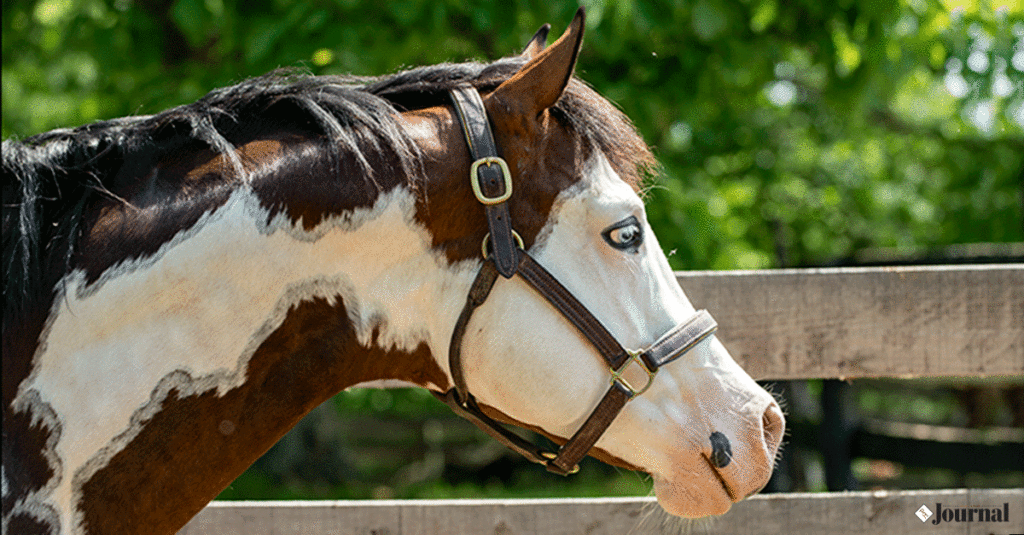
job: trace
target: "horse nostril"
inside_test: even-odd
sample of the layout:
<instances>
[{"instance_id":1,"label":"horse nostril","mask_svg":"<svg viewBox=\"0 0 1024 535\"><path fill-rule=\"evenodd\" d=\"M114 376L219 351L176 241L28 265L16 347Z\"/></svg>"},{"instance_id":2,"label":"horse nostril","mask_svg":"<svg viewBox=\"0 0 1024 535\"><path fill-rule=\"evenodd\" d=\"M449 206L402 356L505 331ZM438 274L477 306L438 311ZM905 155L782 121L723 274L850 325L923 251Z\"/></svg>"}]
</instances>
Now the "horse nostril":
<instances>
[{"instance_id":1,"label":"horse nostril","mask_svg":"<svg viewBox=\"0 0 1024 535\"><path fill-rule=\"evenodd\" d=\"M785 429L785 419L777 403L772 402L763 414L762 419L763 432L765 444L771 456L774 456L778 449Z\"/></svg>"},{"instance_id":2,"label":"horse nostril","mask_svg":"<svg viewBox=\"0 0 1024 535\"><path fill-rule=\"evenodd\" d=\"M729 441L723 433L715 431L710 436L710 440L712 447L712 452L710 458L713 465L718 468L724 468L730 463L732 456L731 446Z\"/></svg>"}]
</instances>

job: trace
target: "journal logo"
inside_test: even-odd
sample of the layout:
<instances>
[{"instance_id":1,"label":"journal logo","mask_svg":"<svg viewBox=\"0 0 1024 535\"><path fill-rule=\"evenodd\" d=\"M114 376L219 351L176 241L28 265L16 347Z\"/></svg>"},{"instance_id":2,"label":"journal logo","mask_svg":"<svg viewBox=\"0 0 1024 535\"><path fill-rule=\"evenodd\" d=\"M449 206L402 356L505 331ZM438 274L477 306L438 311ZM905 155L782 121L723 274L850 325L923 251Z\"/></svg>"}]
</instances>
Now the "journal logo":
<instances>
[{"instance_id":1,"label":"journal logo","mask_svg":"<svg viewBox=\"0 0 1024 535\"><path fill-rule=\"evenodd\" d=\"M995 522L1006 523L1010 522L1009 503L1005 503L1000 507L993 507L971 506L966 507L958 506L945 506L941 503L936 503L934 513L927 505L923 505L914 513L923 523L931 519L931 524L936 525L943 523Z\"/></svg>"}]
</instances>

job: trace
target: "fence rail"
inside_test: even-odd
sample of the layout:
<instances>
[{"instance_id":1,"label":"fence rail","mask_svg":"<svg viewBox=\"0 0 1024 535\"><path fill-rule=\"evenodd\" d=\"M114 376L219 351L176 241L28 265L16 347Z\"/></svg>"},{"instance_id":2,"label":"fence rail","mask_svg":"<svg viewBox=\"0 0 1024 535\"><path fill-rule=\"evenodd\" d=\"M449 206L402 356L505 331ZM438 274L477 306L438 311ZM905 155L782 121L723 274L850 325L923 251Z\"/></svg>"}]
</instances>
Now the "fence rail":
<instances>
[{"instance_id":1,"label":"fence rail","mask_svg":"<svg viewBox=\"0 0 1024 535\"><path fill-rule=\"evenodd\" d=\"M546 535L577 534L603 535L692 533L710 535L818 534L837 533L849 535L925 533L929 535L1004 534L1024 532L1024 489L962 489L954 490L776 494L756 496L734 505L728 514L712 520L688 521L667 516L651 498L553 499L521 500L438 500L291 502L214 502L189 523L178 535L372 534L377 535L542 534ZM969 507L1007 510L1009 521L968 522L944 521L933 524L940 503L944 509ZM934 515L923 523L914 513L924 504Z\"/></svg>"},{"instance_id":2,"label":"fence rail","mask_svg":"<svg viewBox=\"0 0 1024 535\"><path fill-rule=\"evenodd\" d=\"M1004 376L1016 383L1024 378L1024 264L677 273L678 280L696 307L709 309L722 325L718 335L740 364L757 379L896 377ZM595 534L656 533L747 534L781 533L804 534L842 532L846 535L883 533L974 534L1024 533L1024 489L959 489L953 490L891 491L761 495L737 504L721 518L689 522L669 517L649 498L490 500L294 502L213 502L179 532L183 535L356 533L383 535L442 534ZM914 514L923 504L934 511L941 508L1005 508L1010 518L997 522L922 521Z\"/></svg>"},{"instance_id":3,"label":"fence rail","mask_svg":"<svg viewBox=\"0 0 1024 535\"><path fill-rule=\"evenodd\" d=\"M708 309L720 323L719 337L735 358L755 379L981 376L1024 375L1024 264L811 269L677 273L677 279L695 307Z\"/></svg>"}]
</instances>

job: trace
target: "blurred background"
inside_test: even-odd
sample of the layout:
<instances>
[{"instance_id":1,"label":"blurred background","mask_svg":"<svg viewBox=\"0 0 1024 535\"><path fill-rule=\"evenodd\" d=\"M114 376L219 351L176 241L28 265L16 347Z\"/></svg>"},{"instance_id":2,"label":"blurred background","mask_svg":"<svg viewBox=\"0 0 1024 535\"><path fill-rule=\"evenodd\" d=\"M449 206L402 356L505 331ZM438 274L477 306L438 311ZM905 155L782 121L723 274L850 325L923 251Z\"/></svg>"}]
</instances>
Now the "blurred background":
<instances>
[{"instance_id":1,"label":"blurred background","mask_svg":"<svg viewBox=\"0 0 1024 535\"><path fill-rule=\"evenodd\" d=\"M647 199L651 222L675 269L724 269L1024 261L1024 4L1019 0L694 0L587 0L587 33L576 73L630 115L665 167ZM287 65L318 74L380 75L423 64L493 59L517 53L542 23L552 23L553 40L566 27L579 3L570 1L358 0L4 0L2 21L2 133L4 140L125 115L153 113L197 99L210 90ZM792 428L788 448L769 490L1024 486L1019 443L1024 442L1024 379L791 381L771 387L785 400ZM229 499L646 495L651 492L650 478L590 461L574 478L555 477L510 454L421 390L344 392L319 408L220 496ZM941 440L977 448L944 450ZM839 454L826 440L839 436Z\"/></svg>"}]
</instances>

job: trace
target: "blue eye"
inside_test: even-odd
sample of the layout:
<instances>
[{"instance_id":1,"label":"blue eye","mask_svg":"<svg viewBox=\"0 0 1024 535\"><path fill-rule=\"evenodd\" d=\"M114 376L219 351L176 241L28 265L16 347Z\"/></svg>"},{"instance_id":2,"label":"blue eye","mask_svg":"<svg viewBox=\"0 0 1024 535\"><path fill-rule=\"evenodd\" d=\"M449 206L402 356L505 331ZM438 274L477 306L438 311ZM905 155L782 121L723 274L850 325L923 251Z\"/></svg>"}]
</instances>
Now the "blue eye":
<instances>
[{"instance_id":1,"label":"blue eye","mask_svg":"<svg viewBox=\"0 0 1024 535\"><path fill-rule=\"evenodd\" d=\"M608 244L617 249L632 253L636 253L643 242L643 230L639 222L635 216L631 216L613 225L602 232L602 236Z\"/></svg>"}]
</instances>

